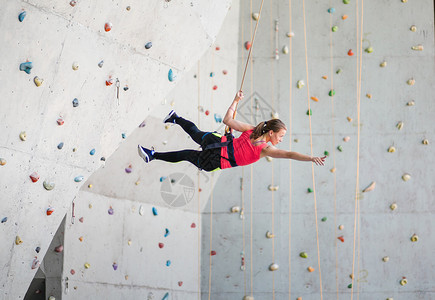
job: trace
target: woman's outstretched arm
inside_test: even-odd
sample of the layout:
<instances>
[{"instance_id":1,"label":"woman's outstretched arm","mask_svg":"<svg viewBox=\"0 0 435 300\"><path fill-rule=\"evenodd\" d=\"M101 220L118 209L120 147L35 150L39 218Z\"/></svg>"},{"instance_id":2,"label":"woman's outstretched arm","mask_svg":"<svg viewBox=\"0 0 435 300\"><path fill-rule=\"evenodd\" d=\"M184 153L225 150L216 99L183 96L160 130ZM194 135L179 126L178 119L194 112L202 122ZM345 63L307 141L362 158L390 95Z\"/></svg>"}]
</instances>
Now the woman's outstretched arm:
<instances>
[{"instance_id":1,"label":"woman's outstretched arm","mask_svg":"<svg viewBox=\"0 0 435 300\"><path fill-rule=\"evenodd\" d=\"M244 96L242 91L239 91L236 95L232 103L228 109L223 120L223 123L233 129L237 131L243 132L255 128L252 125L233 119L233 115L237 107L238 102L242 99L243 99Z\"/></svg>"},{"instance_id":2,"label":"woman's outstretched arm","mask_svg":"<svg viewBox=\"0 0 435 300\"><path fill-rule=\"evenodd\" d=\"M268 156L276 158L281 158L292 159L302 161L309 161L313 162L317 165L319 165L323 166L326 158L326 156L320 157L313 157L296 152L278 149L272 146L267 146L262 150L261 154L262 158L264 156Z\"/></svg>"}]
</instances>

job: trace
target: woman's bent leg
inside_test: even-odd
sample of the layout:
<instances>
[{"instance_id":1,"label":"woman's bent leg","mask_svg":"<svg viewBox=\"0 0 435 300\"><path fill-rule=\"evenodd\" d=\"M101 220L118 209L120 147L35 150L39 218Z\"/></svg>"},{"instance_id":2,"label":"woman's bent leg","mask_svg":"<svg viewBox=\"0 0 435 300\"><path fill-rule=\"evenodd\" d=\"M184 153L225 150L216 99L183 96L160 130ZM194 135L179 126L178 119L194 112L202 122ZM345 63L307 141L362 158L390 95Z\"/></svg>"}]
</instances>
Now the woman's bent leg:
<instances>
[{"instance_id":1,"label":"woman's bent leg","mask_svg":"<svg viewBox=\"0 0 435 300\"><path fill-rule=\"evenodd\" d=\"M201 152L202 151L188 150L180 150L182 151L166 152L155 152L153 156L157 159L165 161L174 163L182 161L188 161L195 165L196 167L200 168L198 159Z\"/></svg>"},{"instance_id":2,"label":"woman's bent leg","mask_svg":"<svg viewBox=\"0 0 435 300\"><path fill-rule=\"evenodd\" d=\"M186 133L190 135L193 140L198 144L201 145L203 136L208 133L206 132L200 131L194 123L181 117L177 117L179 118L175 118L175 123L181 126Z\"/></svg>"}]
</instances>

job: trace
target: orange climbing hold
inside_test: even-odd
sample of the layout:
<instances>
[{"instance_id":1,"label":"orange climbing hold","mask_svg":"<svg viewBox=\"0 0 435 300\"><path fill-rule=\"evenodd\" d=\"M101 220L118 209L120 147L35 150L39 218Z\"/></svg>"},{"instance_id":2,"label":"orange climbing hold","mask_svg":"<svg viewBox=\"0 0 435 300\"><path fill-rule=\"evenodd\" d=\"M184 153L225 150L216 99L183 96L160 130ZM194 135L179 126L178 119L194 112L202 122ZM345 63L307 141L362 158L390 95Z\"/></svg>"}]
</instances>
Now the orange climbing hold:
<instances>
[{"instance_id":1,"label":"orange climbing hold","mask_svg":"<svg viewBox=\"0 0 435 300\"><path fill-rule=\"evenodd\" d=\"M318 98L313 96L314 97L311 97L312 100L316 102L320 101L319 100Z\"/></svg>"},{"instance_id":2,"label":"orange climbing hold","mask_svg":"<svg viewBox=\"0 0 435 300\"><path fill-rule=\"evenodd\" d=\"M344 242L344 238L345 237L341 236L337 238L342 242Z\"/></svg>"},{"instance_id":3,"label":"orange climbing hold","mask_svg":"<svg viewBox=\"0 0 435 300\"><path fill-rule=\"evenodd\" d=\"M342 18L344 20L345 20L349 17L347 15L343 15Z\"/></svg>"},{"instance_id":4,"label":"orange climbing hold","mask_svg":"<svg viewBox=\"0 0 435 300\"><path fill-rule=\"evenodd\" d=\"M348 52L349 57L350 56L353 56L354 54L351 48Z\"/></svg>"}]
</instances>

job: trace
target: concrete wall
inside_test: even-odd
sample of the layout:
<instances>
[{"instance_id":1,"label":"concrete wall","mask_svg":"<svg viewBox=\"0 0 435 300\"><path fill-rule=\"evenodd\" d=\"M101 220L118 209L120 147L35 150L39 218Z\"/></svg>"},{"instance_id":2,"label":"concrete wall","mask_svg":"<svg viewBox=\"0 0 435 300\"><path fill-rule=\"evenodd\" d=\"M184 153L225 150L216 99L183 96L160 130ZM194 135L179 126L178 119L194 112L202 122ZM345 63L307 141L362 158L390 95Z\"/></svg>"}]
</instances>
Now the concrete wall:
<instances>
[{"instance_id":1,"label":"concrete wall","mask_svg":"<svg viewBox=\"0 0 435 300\"><path fill-rule=\"evenodd\" d=\"M434 176L433 119L435 108L433 104L434 80L434 26L433 1L364 1L364 49L372 45L374 52L362 54L361 121L359 191L376 181L375 190L360 195L360 233L356 238L355 268L352 272L357 154L357 101L356 0L347 5L338 0L333 3L336 12L330 16L328 1L306 1L306 15L309 82L305 71L304 39L302 2L292 1L292 78L290 84L289 57L281 52L282 47L290 44L285 32L290 31L288 1L265 2L254 48L253 78L249 77L245 84L246 104L240 104L238 118L249 122L252 106L259 105L254 116L254 123L269 118L272 111L277 111L289 130L280 148L310 154L307 87L309 83L310 95L320 98L318 102L309 100L312 112L313 152L320 156L326 149L330 154L324 167L314 167L319 233L320 260L323 299L350 298L350 274L354 271L353 298L359 290L359 299L434 299L435 293L431 280L435 275L431 257L434 247ZM211 299L241 299L252 292L255 299L320 299L319 271L313 194L306 191L313 186L310 163L263 159L251 167L223 171L213 191L212 244L210 249L210 204L206 208L203 220L202 283L203 299L208 299L209 279L211 283ZM240 19L246 35L238 41L240 46L249 38L250 9L248 4L240 4ZM279 19L278 46L280 58L275 61L275 19ZM330 60L330 28L338 25L338 31L332 33L333 66ZM229 213L233 206L245 207L243 223L239 213ZM245 49L239 53L239 75L244 65ZM217 251L211 262L211 280L209 276L209 250ZM279 265L279 271L271 272L268 268L273 261ZM332 80L336 94L333 100L328 96ZM273 193L267 189L270 184L279 186L279 190ZM304 80L305 88L296 89L297 80ZM415 45L424 45L424 51L410 50ZM276 234L274 239L266 239L267 230ZM406 182L400 177L408 172L412 178ZM253 1L254 12L258 10L261 1ZM417 243L409 240L415 233L420 237ZM404 276L408 279L407 286L399 285ZM300 252L307 252L308 259L299 258ZM247 273L241 270L243 254ZM404 125L400 131L395 127L401 120ZM406 84L411 77L415 79L415 85ZM353 49L355 56L347 56L348 49ZM391 203L397 203L397 210L390 210ZM387 152L391 145L397 150L393 153ZM252 226L253 254L250 247ZM414 32L409 29L413 24L418 29ZM347 143L342 140L345 136L351 137ZM243 193L239 183L243 176ZM343 148L342 153L336 149L340 144ZM416 105L406 106L413 99ZM390 260L384 263L382 258L387 256ZM430 145L421 144L427 138ZM335 163L336 173L330 172ZM384 60L387 67L379 67ZM344 243L336 239L343 236ZM290 85L292 99L289 103ZM306 270L311 266L314 272Z\"/></svg>"},{"instance_id":2,"label":"concrete wall","mask_svg":"<svg viewBox=\"0 0 435 300\"><path fill-rule=\"evenodd\" d=\"M30 269L35 255L42 260L58 227L82 185L92 173L105 163L99 158L108 158L123 141L123 134L127 138L171 90L214 41L230 5L230 1L178 1L174 2L156 1L94 1L90 3L79 1L72 7L68 1L16 1L2 1L0 22L2 47L0 51L1 63L0 74L3 83L0 90L4 98L0 105L0 156L7 164L0 166L0 185L2 191L0 205L1 218L8 217L7 221L1 224L0 238L5 244L0 249L0 290L5 299L19 299L23 297L37 269ZM19 65L27 60L34 64L30 75L19 70ZM115 83L107 87L105 83L110 78L120 81L119 98ZM173 82L168 80L168 69L173 70L178 79ZM28 176L36 171L41 178L34 184ZM56 184L50 192L43 188L43 181ZM33 83L35 75L44 80L39 88ZM110 32L104 31L105 22L111 22L114 26ZM18 21L18 16L23 9L27 14L22 23ZM46 210L50 207L55 209L53 215L47 216ZM66 122L61 127L55 122L60 117ZM79 100L79 107L73 107L72 102L75 97ZM28 136L25 142L19 136L24 130ZM143 46L150 41L154 44L148 51ZM73 181L79 175L85 179L77 183ZM65 144L61 151L56 147L61 141ZM16 245L15 240L18 235L23 243ZM38 254L34 251L38 245L42 249ZM97 65L103 60L102 68ZM95 155L89 154L95 148ZM78 70L72 68L76 63Z\"/></svg>"},{"instance_id":3,"label":"concrete wall","mask_svg":"<svg viewBox=\"0 0 435 300\"><path fill-rule=\"evenodd\" d=\"M72 224L72 211L68 211L65 239L65 255L62 279L63 288L62 299L97 297L108 299L162 299L167 292L171 299L195 299L200 291L199 281L200 235L201 211L207 202L215 180L210 173L200 172L191 163L183 162L174 165L156 160L146 165L137 154L137 144L153 147L158 151L167 151L187 148L198 149L198 147L180 127L175 125L165 126L162 120L171 109L175 109L178 114L197 123L201 129L209 131L222 129L222 123L215 121L214 114L223 114L236 89L237 74L238 34L237 28L239 11L237 2L231 7L214 44L186 74L169 94L158 101L155 108L144 121L145 126L136 128L124 143L106 160L105 165L89 177L74 201L75 220ZM157 208L158 216L152 214L152 207ZM114 210L113 216L107 213L110 207ZM114 261L118 265L117 270L112 269ZM89 263L91 268L85 269L85 263ZM170 234L164 237L166 227ZM124 170L130 166L130 174ZM169 259L170 266L165 265ZM163 242L163 248L158 247Z\"/></svg>"}]
</instances>

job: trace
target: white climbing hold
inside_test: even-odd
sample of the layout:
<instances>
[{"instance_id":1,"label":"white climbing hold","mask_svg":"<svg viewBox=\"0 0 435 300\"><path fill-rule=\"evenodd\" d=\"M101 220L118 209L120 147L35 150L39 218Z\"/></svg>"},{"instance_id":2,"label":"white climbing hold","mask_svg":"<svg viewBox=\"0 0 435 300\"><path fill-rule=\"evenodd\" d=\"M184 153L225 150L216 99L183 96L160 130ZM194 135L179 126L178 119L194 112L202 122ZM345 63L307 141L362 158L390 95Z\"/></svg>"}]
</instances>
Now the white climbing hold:
<instances>
[{"instance_id":1,"label":"white climbing hold","mask_svg":"<svg viewBox=\"0 0 435 300\"><path fill-rule=\"evenodd\" d=\"M78 70L79 69L79 65L78 62L73 62L72 67L73 70Z\"/></svg>"},{"instance_id":2,"label":"white climbing hold","mask_svg":"<svg viewBox=\"0 0 435 300\"><path fill-rule=\"evenodd\" d=\"M279 186L277 186L269 185L268 187L269 191L277 191L279 188Z\"/></svg>"},{"instance_id":3,"label":"white climbing hold","mask_svg":"<svg viewBox=\"0 0 435 300\"><path fill-rule=\"evenodd\" d=\"M231 208L231 212L233 213L237 213L240 212L240 207L238 206L234 206Z\"/></svg>"},{"instance_id":4,"label":"white climbing hold","mask_svg":"<svg viewBox=\"0 0 435 300\"><path fill-rule=\"evenodd\" d=\"M303 80L299 80L297 83L297 88L300 89L305 85Z\"/></svg>"},{"instance_id":5,"label":"white climbing hold","mask_svg":"<svg viewBox=\"0 0 435 300\"><path fill-rule=\"evenodd\" d=\"M278 264L274 263L270 265L269 268L270 271L275 271L279 269L279 268Z\"/></svg>"},{"instance_id":6,"label":"white climbing hold","mask_svg":"<svg viewBox=\"0 0 435 300\"><path fill-rule=\"evenodd\" d=\"M284 45L286 46L283 46L282 51L284 54L288 54L289 53L289 49L288 46Z\"/></svg>"},{"instance_id":7,"label":"white climbing hold","mask_svg":"<svg viewBox=\"0 0 435 300\"><path fill-rule=\"evenodd\" d=\"M410 100L412 101L407 102L407 106L414 106L415 105L415 101L414 100Z\"/></svg>"},{"instance_id":8,"label":"white climbing hold","mask_svg":"<svg viewBox=\"0 0 435 300\"><path fill-rule=\"evenodd\" d=\"M294 32L288 32L286 33L287 37L293 37L295 35Z\"/></svg>"},{"instance_id":9,"label":"white climbing hold","mask_svg":"<svg viewBox=\"0 0 435 300\"><path fill-rule=\"evenodd\" d=\"M257 21L259 18L260 17L259 13L252 13L252 18Z\"/></svg>"},{"instance_id":10,"label":"white climbing hold","mask_svg":"<svg viewBox=\"0 0 435 300\"><path fill-rule=\"evenodd\" d=\"M376 182L372 182L368 187L363 190L363 192L368 192L374 190L375 186L376 186Z\"/></svg>"}]
</instances>

